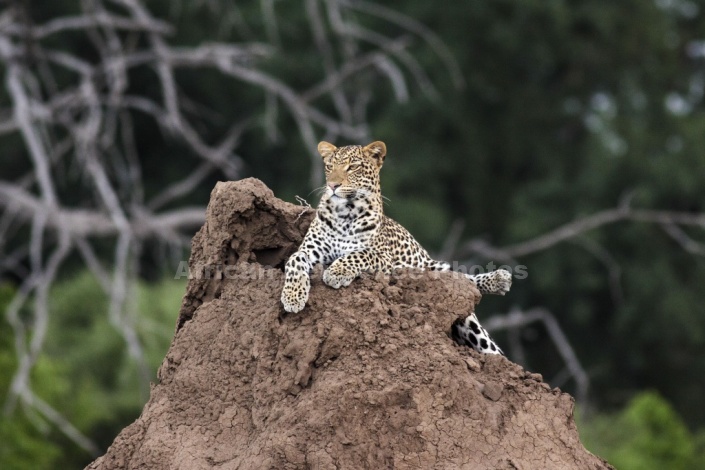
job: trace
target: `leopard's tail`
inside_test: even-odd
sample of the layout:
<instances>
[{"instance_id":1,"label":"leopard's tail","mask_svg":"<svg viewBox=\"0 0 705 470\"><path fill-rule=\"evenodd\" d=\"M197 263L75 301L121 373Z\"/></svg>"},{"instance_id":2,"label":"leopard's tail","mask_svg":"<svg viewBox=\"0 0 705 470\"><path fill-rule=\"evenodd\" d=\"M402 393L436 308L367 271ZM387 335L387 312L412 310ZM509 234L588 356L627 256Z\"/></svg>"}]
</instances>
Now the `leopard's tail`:
<instances>
[{"instance_id":1,"label":"leopard's tail","mask_svg":"<svg viewBox=\"0 0 705 470\"><path fill-rule=\"evenodd\" d=\"M480 324L475 314L472 313L464 318L459 318L452 324L452 338L459 344L469 346L479 352L489 354L497 354L504 355L503 352L492 339L484 328Z\"/></svg>"}]
</instances>

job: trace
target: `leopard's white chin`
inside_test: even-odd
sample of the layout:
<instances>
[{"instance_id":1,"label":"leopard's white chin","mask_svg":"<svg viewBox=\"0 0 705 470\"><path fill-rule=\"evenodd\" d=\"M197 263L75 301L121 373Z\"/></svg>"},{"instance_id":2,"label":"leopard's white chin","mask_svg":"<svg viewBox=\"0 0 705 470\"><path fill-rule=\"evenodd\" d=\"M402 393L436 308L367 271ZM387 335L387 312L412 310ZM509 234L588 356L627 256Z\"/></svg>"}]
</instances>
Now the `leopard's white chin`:
<instances>
[{"instance_id":1,"label":"leopard's white chin","mask_svg":"<svg viewBox=\"0 0 705 470\"><path fill-rule=\"evenodd\" d=\"M355 199L357 195L356 191L349 194L345 193L341 194L337 194L335 191L331 193L330 198L333 202L337 203L341 203L349 201Z\"/></svg>"}]
</instances>

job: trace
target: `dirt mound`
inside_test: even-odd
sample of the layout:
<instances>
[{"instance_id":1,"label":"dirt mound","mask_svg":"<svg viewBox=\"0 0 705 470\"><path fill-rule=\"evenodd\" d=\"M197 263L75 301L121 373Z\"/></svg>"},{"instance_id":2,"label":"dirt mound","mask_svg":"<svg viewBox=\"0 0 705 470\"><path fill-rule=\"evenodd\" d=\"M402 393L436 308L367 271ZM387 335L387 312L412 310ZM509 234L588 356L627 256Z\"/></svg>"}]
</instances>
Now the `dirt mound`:
<instances>
[{"instance_id":1,"label":"dirt mound","mask_svg":"<svg viewBox=\"0 0 705 470\"><path fill-rule=\"evenodd\" d=\"M451 322L473 309L481 295L465 281L448 274L410 272L390 278L366 276L339 292L321 284L320 272L314 273L308 306L299 314L285 314L279 303L283 262L301 240L314 212L278 200L260 181L250 179L234 183L219 183L213 191L205 225L194 238L190 263L192 279L185 295L173 343L159 371L159 380L140 418L121 433L105 455L89 465L88 469L385 469L607 469L611 467L582 448L573 419L573 399L502 357L480 355L448 338Z\"/></svg>"}]
</instances>

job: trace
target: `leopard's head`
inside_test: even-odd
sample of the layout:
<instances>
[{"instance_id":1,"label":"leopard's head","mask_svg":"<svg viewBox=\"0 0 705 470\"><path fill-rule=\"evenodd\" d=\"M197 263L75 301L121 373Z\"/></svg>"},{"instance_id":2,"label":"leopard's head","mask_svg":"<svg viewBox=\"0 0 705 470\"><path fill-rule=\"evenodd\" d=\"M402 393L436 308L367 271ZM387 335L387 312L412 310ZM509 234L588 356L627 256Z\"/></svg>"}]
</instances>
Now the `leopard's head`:
<instances>
[{"instance_id":1,"label":"leopard's head","mask_svg":"<svg viewBox=\"0 0 705 470\"><path fill-rule=\"evenodd\" d=\"M319 142L318 150L323 159L326 177L326 191L325 196L329 198L334 197L345 199L353 199L359 195L378 194L380 190L379 173L386 154L386 145L379 140L366 146L352 145L338 148L327 142Z\"/></svg>"}]
</instances>

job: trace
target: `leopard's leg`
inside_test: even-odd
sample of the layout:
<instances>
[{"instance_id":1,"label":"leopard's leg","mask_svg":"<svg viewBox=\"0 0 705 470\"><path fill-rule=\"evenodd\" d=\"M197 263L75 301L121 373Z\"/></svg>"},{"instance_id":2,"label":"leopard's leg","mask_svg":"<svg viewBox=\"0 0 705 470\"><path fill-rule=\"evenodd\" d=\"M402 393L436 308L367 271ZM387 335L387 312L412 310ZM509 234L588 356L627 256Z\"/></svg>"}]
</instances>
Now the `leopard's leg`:
<instances>
[{"instance_id":1,"label":"leopard's leg","mask_svg":"<svg viewBox=\"0 0 705 470\"><path fill-rule=\"evenodd\" d=\"M483 294L505 295L510 289L512 282L512 276L507 270L499 269L491 272L473 275L467 273L463 275L474 282L478 289ZM424 264L424 269L440 271L451 271L450 263L428 259Z\"/></svg>"},{"instance_id":2,"label":"leopard's leg","mask_svg":"<svg viewBox=\"0 0 705 470\"><path fill-rule=\"evenodd\" d=\"M480 324L475 314L472 313L464 319L459 318L453 323L451 332L454 340L459 344L469 346L481 353L492 354L497 354L504 355L503 352L491 338L487 332Z\"/></svg>"},{"instance_id":3,"label":"leopard's leg","mask_svg":"<svg viewBox=\"0 0 705 470\"><path fill-rule=\"evenodd\" d=\"M487 294L504 295L510 290L512 282L512 276L510 272L504 269L499 269L491 272L473 275L466 274L466 277L473 281L482 294Z\"/></svg>"},{"instance_id":4,"label":"leopard's leg","mask_svg":"<svg viewBox=\"0 0 705 470\"><path fill-rule=\"evenodd\" d=\"M301 311L305 306L310 290L310 278L309 274L312 268L321 262L325 263L330 258L330 254L325 249L326 244L317 238L317 229L318 219L314 219L311 226L304 239L298 251L291 255L285 266L285 280L281 296L281 301L285 310L288 312L295 313Z\"/></svg>"},{"instance_id":5,"label":"leopard's leg","mask_svg":"<svg viewBox=\"0 0 705 470\"><path fill-rule=\"evenodd\" d=\"M371 250L363 250L361 251L349 253L335 260L323 273L323 282L329 286L338 289L338 288L347 286L358 276L365 271L373 271L384 270L385 266L381 259Z\"/></svg>"},{"instance_id":6,"label":"leopard's leg","mask_svg":"<svg viewBox=\"0 0 705 470\"><path fill-rule=\"evenodd\" d=\"M306 252L301 250L294 253L288 260L285 266L285 281L281 296L281 301L284 308L287 312L295 313L301 311L304 307L308 298L310 287L310 281L309 272L313 266L308 257Z\"/></svg>"}]
</instances>

